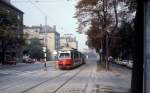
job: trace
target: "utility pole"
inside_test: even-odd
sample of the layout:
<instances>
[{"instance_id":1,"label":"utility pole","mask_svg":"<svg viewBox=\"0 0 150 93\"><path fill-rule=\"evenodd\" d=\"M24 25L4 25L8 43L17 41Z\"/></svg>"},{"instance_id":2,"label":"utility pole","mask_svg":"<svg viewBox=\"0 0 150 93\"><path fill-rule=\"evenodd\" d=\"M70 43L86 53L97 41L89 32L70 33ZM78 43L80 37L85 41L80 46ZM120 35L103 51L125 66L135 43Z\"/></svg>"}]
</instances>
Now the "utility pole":
<instances>
[{"instance_id":1,"label":"utility pole","mask_svg":"<svg viewBox=\"0 0 150 93\"><path fill-rule=\"evenodd\" d=\"M106 38L106 70L109 70L109 59L108 61L109 55L109 33L107 33Z\"/></svg>"},{"instance_id":2,"label":"utility pole","mask_svg":"<svg viewBox=\"0 0 150 93\"><path fill-rule=\"evenodd\" d=\"M44 45L43 49L44 55L44 66L46 71L47 69L47 67L46 63L47 59L46 61L47 55L46 51L47 53L47 26L46 28L47 24L47 16L45 16L45 23L44 36Z\"/></svg>"}]
</instances>

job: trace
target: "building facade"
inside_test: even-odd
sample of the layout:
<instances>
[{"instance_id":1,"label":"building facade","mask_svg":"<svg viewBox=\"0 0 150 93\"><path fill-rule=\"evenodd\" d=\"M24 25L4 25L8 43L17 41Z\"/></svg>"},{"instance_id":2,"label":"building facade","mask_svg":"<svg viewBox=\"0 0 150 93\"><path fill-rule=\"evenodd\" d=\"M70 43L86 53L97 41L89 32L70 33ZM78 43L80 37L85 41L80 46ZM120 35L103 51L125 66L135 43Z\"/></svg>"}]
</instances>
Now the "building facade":
<instances>
[{"instance_id":1,"label":"building facade","mask_svg":"<svg viewBox=\"0 0 150 93\"><path fill-rule=\"evenodd\" d=\"M25 36L26 34L27 43L29 44L31 40L31 39L36 38L37 38L42 42L40 43L44 44L43 40L44 42L44 36L41 34L40 33L42 29L42 27L40 26L30 26L32 27L25 26L23 30L24 34Z\"/></svg>"},{"instance_id":2,"label":"building facade","mask_svg":"<svg viewBox=\"0 0 150 93\"><path fill-rule=\"evenodd\" d=\"M58 52L58 51L60 48L60 34L57 32L56 27L56 26L51 27L49 26L45 26L41 27L43 28L41 32L40 33L41 35L42 33L44 37L45 36L46 36L46 43L47 48L50 52L51 54L51 58L48 59L53 60L57 60ZM46 35L45 34L44 36L45 33L46 32Z\"/></svg>"},{"instance_id":3,"label":"building facade","mask_svg":"<svg viewBox=\"0 0 150 93\"><path fill-rule=\"evenodd\" d=\"M68 46L75 49L78 49L78 42L75 37L68 36L70 37L66 36L68 37L64 36L60 38L60 47L62 48Z\"/></svg>"},{"instance_id":4,"label":"building facade","mask_svg":"<svg viewBox=\"0 0 150 93\"><path fill-rule=\"evenodd\" d=\"M28 35L28 39L27 39L30 44L30 40L33 38L37 38L40 39L42 44L45 45L46 45L47 48L50 53L50 56L48 55L47 54L48 58L46 59L51 60L56 60L57 58L58 51L60 47L60 35L56 30L56 26L51 27L49 26L44 26L40 25L42 26L38 26L26 27L24 29L24 34L27 34Z\"/></svg>"},{"instance_id":5,"label":"building facade","mask_svg":"<svg viewBox=\"0 0 150 93\"><path fill-rule=\"evenodd\" d=\"M0 20L1 18L0 25L0 62L5 64L6 63L8 59L15 58L17 62L22 62L22 47L21 43L20 43L23 31L23 12L14 6L10 3L10 0L0 0Z\"/></svg>"}]
</instances>

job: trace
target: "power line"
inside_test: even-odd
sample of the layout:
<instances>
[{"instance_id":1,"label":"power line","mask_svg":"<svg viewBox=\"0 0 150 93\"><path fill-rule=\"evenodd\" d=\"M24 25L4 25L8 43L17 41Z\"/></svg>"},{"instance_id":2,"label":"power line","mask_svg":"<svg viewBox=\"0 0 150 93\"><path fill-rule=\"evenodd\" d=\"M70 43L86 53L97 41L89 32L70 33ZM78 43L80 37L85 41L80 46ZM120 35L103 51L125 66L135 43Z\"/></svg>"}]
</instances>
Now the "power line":
<instances>
[{"instance_id":1,"label":"power line","mask_svg":"<svg viewBox=\"0 0 150 93\"><path fill-rule=\"evenodd\" d=\"M42 0L44 1L38 0L33 0L35 1L30 0L24 1L18 1L16 0L11 2L28 2L32 4L39 12L45 16L46 16L51 19L52 22L56 25L57 25L58 28L62 30L64 30L64 28L56 23L57 22L52 19L54 18L52 18L40 8L34 3L32 2L37 2L35 3L40 2L53 2L50 0L44 0L46 1ZM69 1L71 0L67 0L65 1Z\"/></svg>"},{"instance_id":2,"label":"power line","mask_svg":"<svg viewBox=\"0 0 150 93\"><path fill-rule=\"evenodd\" d=\"M40 8L30 0L28 0L36 9L37 7L37 10L43 14L45 16L46 16L51 19L51 22L52 20L55 25L57 23L52 19L54 18L52 18L47 14Z\"/></svg>"},{"instance_id":3,"label":"power line","mask_svg":"<svg viewBox=\"0 0 150 93\"><path fill-rule=\"evenodd\" d=\"M48 15L36 5L30 0L27 0L35 7L45 16Z\"/></svg>"}]
</instances>

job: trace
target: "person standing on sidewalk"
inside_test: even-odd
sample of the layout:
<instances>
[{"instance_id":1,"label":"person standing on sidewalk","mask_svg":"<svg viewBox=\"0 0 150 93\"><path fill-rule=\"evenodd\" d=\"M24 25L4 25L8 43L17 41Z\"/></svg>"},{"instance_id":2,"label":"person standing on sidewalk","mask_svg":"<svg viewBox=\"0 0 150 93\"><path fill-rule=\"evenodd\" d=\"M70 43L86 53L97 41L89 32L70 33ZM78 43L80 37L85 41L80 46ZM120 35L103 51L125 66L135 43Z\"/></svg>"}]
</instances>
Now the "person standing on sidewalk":
<instances>
[{"instance_id":1,"label":"person standing on sidewalk","mask_svg":"<svg viewBox=\"0 0 150 93\"><path fill-rule=\"evenodd\" d=\"M47 67L46 62L43 58L41 62L44 63L44 70L47 71Z\"/></svg>"},{"instance_id":2,"label":"person standing on sidewalk","mask_svg":"<svg viewBox=\"0 0 150 93\"><path fill-rule=\"evenodd\" d=\"M47 68L46 61L44 61L44 70L47 71Z\"/></svg>"}]
</instances>

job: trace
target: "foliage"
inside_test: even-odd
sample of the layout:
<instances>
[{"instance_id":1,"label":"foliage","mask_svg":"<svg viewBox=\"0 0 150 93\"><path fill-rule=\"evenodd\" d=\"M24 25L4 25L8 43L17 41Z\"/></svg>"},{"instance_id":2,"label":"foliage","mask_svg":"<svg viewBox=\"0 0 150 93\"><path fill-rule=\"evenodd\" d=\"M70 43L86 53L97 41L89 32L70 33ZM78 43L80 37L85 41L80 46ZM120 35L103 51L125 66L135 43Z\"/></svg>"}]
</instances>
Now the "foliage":
<instances>
[{"instance_id":1,"label":"foliage","mask_svg":"<svg viewBox=\"0 0 150 93\"><path fill-rule=\"evenodd\" d=\"M103 55L107 54L106 53L106 37L110 32L114 31L114 28L117 28L118 24L117 13L116 4L117 6L116 0L80 0L78 3L77 7L76 5L77 10L75 18L77 18L77 19L79 23L78 32L82 32L86 31L87 36L88 34L88 39L87 44L90 48L94 48L99 55L100 55L100 51L99 51L102 47L103 51ZM111 12L115 10L115 14L114 12ZM89 29L84 29L84 28L88 28ZM116 15L116 16L113 15L117 14Z\"/></svg>"},{"instance_id":2,"label":"foliage","mask_svg":"<svg viewBox=\"0 0 150 93\"><path fill-rule=\"evenodd\" d=\"M31 58L35 59L39 59L37 60L42 59L44 58L44 52L42 51L42 47L35 45L34 47L33 45L29 53Z\"/></svg>"},{"instance_id":3,"label":"foliage","mask_svg":"<svg viewBox=\"0 0 150 93\"><path fill-rule=\"evenodd\" d=\"M123 32L123 34L131 34L130 31L122 31L125 29L119 30L119 29L124 27L119 27L121 26L125 26L128 24L122 24L122 21L131 22L133 19L134 18L133 11L131 12L131 6L137 3L133 3L135 0L94 0L80 0L77 5L76 8L77 10L75 14L75 19L76 17L79 23L78 28L78 32L82 32L80 33L86 32L87 36L88 34L88 39L86 43L90 48L94 48L98 54L101 47L103 50L104 54L106 54L107 45L106 42L108 42L109 50L109 55L120 55L121 52L120 52L123 47L128 47L122 43L124 40L127 41L128 36L126 37L119 33L121 30L121 33ZM120 9L117 8L119 7ZM109 36L108 38L106 37ZM130 48L125 48L128 49ZM134 8L132 9L134 10Z\"/></svg>"},{"instance_id":4,"label":"foliage","mask_svg":"<svg viewBox=\"0 0 150 93\"><path fill-rule=\"evenodd\" d=\"M23 25L21 20L19 20L17 14L13 14L13 13L2 10L0 10L0 39L3 40L8 40L8 41L12 40L16 42L21 45L25 45L26 43L25 41L27 37L27 35L23 34L23 32L18 30L19 28L17 27L21 27Z\"/></svg>"},{"instance_id":5,"label":"foliage","mask_svg":"<svg viewBox=\"0 0 150 93\"><path fill-rule=\"evenodd\" d=\"M25 53L29 54L31 58L39 59L42 58L40 59L44 58L43 45L41 44L39 39L38 38L35 38L31 39L31 40L30 44L25 47L24 52Z\"/></svg>"},{"instance_id":6,"label":"foliage","mask_svg":"<svg viewBox=\"0 0 150 93\"><path fill-rule=\"evenodd\" d=\"M130 22L122 21L121 26L117 29L119 30L115 35L115 37L119 37L117 38L111 39L110 51L112 56L117 57L121 57L123 59L132 59L133 57L133 50L135 46L135 40L134 31L135 33L133 22L134 21Z\"/></svg>"}]
</instances>

